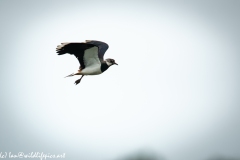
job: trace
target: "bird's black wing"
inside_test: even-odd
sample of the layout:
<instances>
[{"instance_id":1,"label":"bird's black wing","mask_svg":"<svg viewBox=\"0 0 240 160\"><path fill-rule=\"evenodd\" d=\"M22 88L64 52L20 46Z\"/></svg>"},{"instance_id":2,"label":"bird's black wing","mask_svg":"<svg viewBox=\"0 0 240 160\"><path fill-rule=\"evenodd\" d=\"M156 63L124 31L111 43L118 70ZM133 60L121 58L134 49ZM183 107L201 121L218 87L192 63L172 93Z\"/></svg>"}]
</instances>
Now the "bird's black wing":
<instances>
[{"instance_id":1,"label":"bird's black wing","mask_svg":"<svg viewBox=\"0 0 240 160\"><path fill-rule=\"evenodd\" d=\"M98 56L101 62L102 61L104 60L104 55L108 48L109 48L108 44L100 41L90 40L86 40L87 45L88 44L92 44L98 47Z\"/></svg>"},{"instance_id":2,"label":"bird's black wing","mask_svg":"<svg viewBox=\"0 0 240 160\"><path fill-rule=\"evenodd\" d=\"M78 60L80 64L80 68L78 69L83 69L85 68L84 57L83 59L85 50L91 48L95 46L94 44L84 43L61 43L61 45L57 46L56 50L58 54L58 55L62 55L68 53L72 55L75 55Z\"/></svg>"}]
</instances>

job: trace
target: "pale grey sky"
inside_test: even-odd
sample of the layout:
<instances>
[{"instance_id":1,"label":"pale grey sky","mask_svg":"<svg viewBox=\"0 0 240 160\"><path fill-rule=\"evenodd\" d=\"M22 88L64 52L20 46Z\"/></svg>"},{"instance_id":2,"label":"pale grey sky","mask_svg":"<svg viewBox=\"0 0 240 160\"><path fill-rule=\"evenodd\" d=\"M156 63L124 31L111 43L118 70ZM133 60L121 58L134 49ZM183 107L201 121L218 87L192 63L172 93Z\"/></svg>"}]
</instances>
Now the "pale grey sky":
<instances>
[{"instance_id":1,"label":"pale grey sky","mask_svg":"<svg viewBox=\"0 0 240 160\"><path fill-rule=\"evenodd\" d=\"M114 160L143 151L151 152L168 160L205 160L218 156L239 158L240 138L239 97L240 65L239 61L240 43L240 1L216 1L118 1L60 1L0 0L0 38L1 48L0 61L1 81L0 86L1 106L0 119L0 152L42 152L54 154L66 153L66 159L77 160ZM101 40L109 44L109 48L104 57L115 59L119 66L113 66L102 75L85 77L79 85L75 87L74 82L79 77L62 78L78 69L79 65L75 57L70 55L58 56L55 52L56 46L63 42L81 42L87 39Z\"/></svg>"}]
</instances>

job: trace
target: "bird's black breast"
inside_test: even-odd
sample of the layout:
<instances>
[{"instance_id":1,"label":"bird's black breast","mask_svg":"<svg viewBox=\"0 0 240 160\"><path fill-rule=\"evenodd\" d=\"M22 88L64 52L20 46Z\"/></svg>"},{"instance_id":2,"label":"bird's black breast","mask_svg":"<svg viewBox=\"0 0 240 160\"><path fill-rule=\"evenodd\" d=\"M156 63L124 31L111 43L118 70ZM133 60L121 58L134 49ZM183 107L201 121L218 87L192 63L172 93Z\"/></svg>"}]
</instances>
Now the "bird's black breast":
<instances>
[{"instance_id":1,"label":"bird's black breast","mask_svg":"<svg viewBox=\"0 0 240 160\"><path fill-rule=\"evenodd\" d=\"M106 71L109 67L106 63L107 62L102 62L101 65L101 70L102 72Z\"/></svg>"}]
</instances>

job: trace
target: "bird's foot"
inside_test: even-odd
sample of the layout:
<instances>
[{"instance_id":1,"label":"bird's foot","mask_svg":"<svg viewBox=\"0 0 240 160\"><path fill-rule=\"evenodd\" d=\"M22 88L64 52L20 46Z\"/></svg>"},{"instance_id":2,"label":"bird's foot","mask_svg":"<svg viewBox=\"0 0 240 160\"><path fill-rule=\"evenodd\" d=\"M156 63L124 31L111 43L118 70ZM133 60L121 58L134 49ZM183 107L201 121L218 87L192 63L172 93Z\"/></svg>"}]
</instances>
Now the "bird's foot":
<instances>
[{"instance_id":1,"label":"bird's foot","mask_svg":"<svg viewBox=\"0 0 240 160\"><path fill-rule=\"evenodd\" d=\"M77 79L79 80L76 80L74 84L76 85L80 83L81 79Z\"/></svg>"}]
</instances>

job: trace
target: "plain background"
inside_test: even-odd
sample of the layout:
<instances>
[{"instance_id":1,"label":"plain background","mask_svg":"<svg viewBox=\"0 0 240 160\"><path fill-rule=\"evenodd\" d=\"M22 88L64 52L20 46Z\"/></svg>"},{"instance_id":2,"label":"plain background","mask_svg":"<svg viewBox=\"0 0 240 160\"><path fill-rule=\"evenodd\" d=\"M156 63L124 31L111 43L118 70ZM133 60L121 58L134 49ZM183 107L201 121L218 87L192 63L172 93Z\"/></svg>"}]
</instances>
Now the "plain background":
<instances>
[{"instance_id":1,"label":"plain background","mask_svg":"<svg viewBox=\"0 0 240 160\"><path fill-rule=\"evenodd\" d=\"M0 44L1 49L0 58L0 108L0 152L24 153L39 152L54 154L66 153L66 159L73 160L112 160L119 159L143 152L170 160L205 160L218 157L228 159L240 158L240 120L239 116L240 110L239 64L240 38L240 1L235 0L187 1L80 1L60 1L0 0ZM71 55L58 56L55 52L56 46L63 42L82 42L88 39L100 40L110 44L104 58L114 58L119 65L111 67L103 75L84 77L82 81L77 87L73 82L80 77L62 78L78 70L78 61Z\"/></svg>"}]
</instances>

